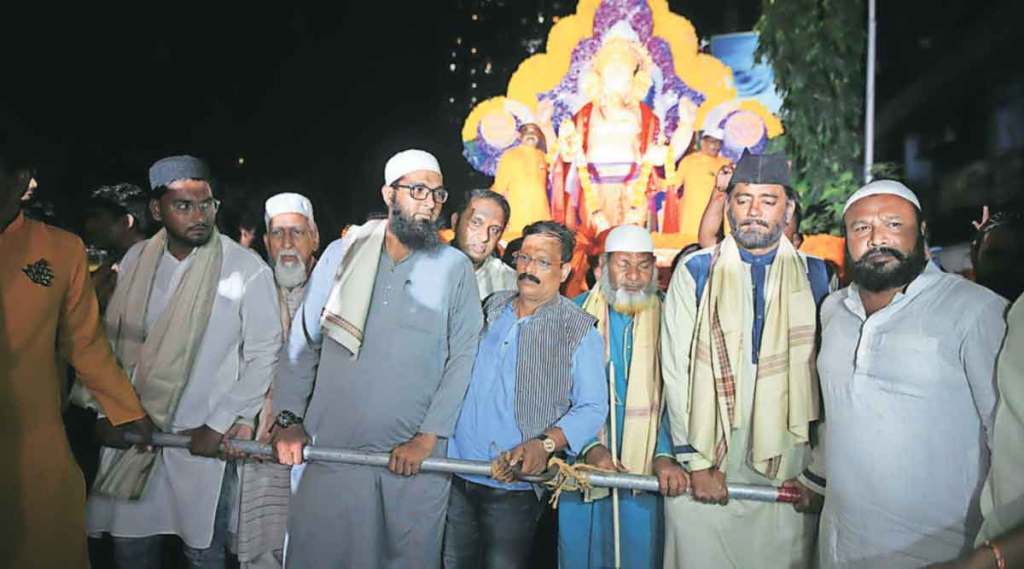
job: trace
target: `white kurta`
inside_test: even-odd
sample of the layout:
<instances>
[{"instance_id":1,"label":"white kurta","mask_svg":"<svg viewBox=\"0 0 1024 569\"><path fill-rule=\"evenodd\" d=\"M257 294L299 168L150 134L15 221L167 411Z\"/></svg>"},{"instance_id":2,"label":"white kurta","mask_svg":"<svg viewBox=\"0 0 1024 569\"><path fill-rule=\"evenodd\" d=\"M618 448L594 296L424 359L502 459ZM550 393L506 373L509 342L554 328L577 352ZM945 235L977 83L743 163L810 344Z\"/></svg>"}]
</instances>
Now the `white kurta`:
<instances>
[{"instance_id":1,"label":"white kurta","mask_svg":"<svg viewBox=\"0 0 1024 569\"><path fill-rule=\"evenodd\" d=\"M517 290L517 272L495 257L491 256L474 272L481 301L495 292Z\"/></svg>"},{"instance_id":2,"label":"white kurta","mask_svg":"<svg viewBox=\"0 0 1024 569\"><path fill-rule=\"evenodd\" d=\"M996 401L993 368L1004 334L1003 313L1007 304L1001 297L956 275L944 274L932 264L885 308L867 318L855 284L830 296L822 307L822 342L818 363L828 425L825 443L828 484L819 537L822 568L911 568L954 558L970 547L980 522L978 497L988 469L989 450L988 437Z\"/></svg>"},{"instance_id":3,"label":"white kurta","mask_svg":"<svg viewBox=\"0 0 1024 569\"><path fill-rule=\"evenodd\" d=\"M175 432L207 425L220 432L225 432L240 418L254 419L273 376L281 341L281 328L278 299L272 271L258 256L222 235L223 260L217 296L187 384L180 399L169 430ZM162 451L143 497L135 502L92 495L87 504L87 530L92 536L107 532L119 537L141 537L160 534L178 534L190 548L209 547L225 464L223 460L193 456L183 449L168 449ZM192 263L192 256L180 262L166 251L159 262L144 322L148 331L167 307L174 291ZM145 241L130 249L121 262L128 269L137 262Z\"/></svg>"},{"instance_id":4,"label":"white kurta","mask_svg":"<svg viewBox=\"0 0 1024 569\"><path fill-rule=\"evenodd\" d=\"M696 568L750 568L757 567L791 569L807 567L813 556L817 516L799 513L789 504L731 500L726 506L698 503L688 496L665 499L665 567ZM674 272L664 305L661 341L661 359L666 403L676 458L696 471L710 465L689 447L687 431L690 404L689 357L698 306L695 282L683 261ZM810 445L796 446L790 450L783 464L789 465L789 471L780 471L776 479L770 480L748 465L750 420L753 408L756 367L751 361L752 329L754 317L753 280L748 269L744 274L747 299L743 305L730 308L741 312L743 320L752 324L744 328L741 346L747 355L737 372L737 404L740 410L741 426L732 431L725 472L726 482L778 486L785 480L798 476L812 461ZM773 290L765 292L765 299L774 298ZM704 250L693 255L707 255L710 251Z\"/></svg>"}]
</instances>

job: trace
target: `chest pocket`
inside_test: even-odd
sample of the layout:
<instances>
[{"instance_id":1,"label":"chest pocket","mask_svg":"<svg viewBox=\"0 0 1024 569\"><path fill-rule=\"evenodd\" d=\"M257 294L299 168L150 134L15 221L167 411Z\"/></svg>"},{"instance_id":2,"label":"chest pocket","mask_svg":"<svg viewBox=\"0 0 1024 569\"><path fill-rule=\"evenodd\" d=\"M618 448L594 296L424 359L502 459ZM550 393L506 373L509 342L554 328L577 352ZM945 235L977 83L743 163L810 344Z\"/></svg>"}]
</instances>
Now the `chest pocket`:
<instances>
[{"instance_id":1,"label":"chest pocket","mask_svg":"<svg viewBox=\"0 0 1024 569\"><path fill-rule=\"evenodd\" d=\"M881 337L880 353L888 355L875 363L876 368L871 375L881 389L896 394L925 399L963 387L960 382L953 381L948 372L951 354L944 347L940 339L923 334L907 333L888 333Z\"/></svg>"}]
</instances>

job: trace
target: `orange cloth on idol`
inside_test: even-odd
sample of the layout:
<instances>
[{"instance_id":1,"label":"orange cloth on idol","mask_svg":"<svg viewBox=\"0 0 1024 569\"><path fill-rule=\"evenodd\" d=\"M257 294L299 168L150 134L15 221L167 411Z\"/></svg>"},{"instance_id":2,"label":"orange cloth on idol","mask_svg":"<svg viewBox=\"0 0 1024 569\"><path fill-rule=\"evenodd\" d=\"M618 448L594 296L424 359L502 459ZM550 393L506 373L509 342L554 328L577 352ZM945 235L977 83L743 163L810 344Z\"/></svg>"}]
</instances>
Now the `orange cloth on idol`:
<instances>
[{"instance_id":1,"label":"orange cloth on idol","mask_svg":"<svg viewBox=\"0 0 1024 569\"><path fill-rule=\"evenodd\" d=\"M671 211L674 207L669 206L674 203L673 194L679 188L667 188L669 195L666 201L662 233L678 233L688 236L688 242L696 242L702 216L714 190L716 175L721 168L730 163L729 159L721 156L711 157L699 151L685 156L678 165L678 173L681 177L683 193L678 202L678 213Z\"/></svg>"},{"instance_id":2,"label":"orange cloth on idol","mask_svg":"<svg viewBox=\"0 0 1024 569\"><path fill-rule=\"evenodd\" d=\"M533 222L552 219L547 192L547 166L545 154L536 148L526 145L519 145L504 152L499 161L492 190L504 195L511 205L511 214L501 240L507 242L521 236L523 228Z\"/></svg>"},{"instance_id":3,"label":"orange cloth on idol","mask_svg":"<svg viewBox=\"0 0 1024 569\"><path fill-rule=\"evenodd\" d=\"M88 568L84 521L85 491L82 475L70 452L62 423L61 400L64 371L58 364L58 354L73 366L84 386L88 388L113 424L120 424L144 417L144 412L128 380L115 359L100 320L98 304L88 272L84 244L71 233L19 216L0 235L0 449L0 524L4 535L0 542L0 558L6 566L44 568Z\"/></svg>"}]
</instances>

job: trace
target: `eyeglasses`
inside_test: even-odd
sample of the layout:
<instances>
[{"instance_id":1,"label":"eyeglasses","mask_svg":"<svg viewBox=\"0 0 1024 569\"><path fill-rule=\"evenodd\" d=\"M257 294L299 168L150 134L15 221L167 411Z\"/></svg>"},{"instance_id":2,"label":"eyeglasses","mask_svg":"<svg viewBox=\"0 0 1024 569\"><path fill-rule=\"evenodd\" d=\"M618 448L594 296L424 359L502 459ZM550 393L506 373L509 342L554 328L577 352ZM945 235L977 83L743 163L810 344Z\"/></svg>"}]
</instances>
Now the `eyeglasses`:
<instances>
[{"instance_id":1,"label":"eyeglasses","mask_svg":"<svg viewBox=\"0 0 1024 569\"><path fill-rule=\"evenodd\" d=\"M442 204L446 202L448 198L448 191L442 186L434 188L421 184L410 185L398 184L396 183L391 186L396 189L404 189L408 190L412 198L421 201L426 199L428 194L432 195L434 202L438 204Z\"/></svg>"},{"instance_id":2,"label":"eyeglasses","mask_svg":"<svg viewBox=\"0 0 1024 569\"><path fill-rule=\"evenodd\" d=\"M542 272L546 272L552 269L555 265L555 263L542 259L532 257L518 252L517 254L513 255L513 259L518 267L526 267L533 263L535 263L538 269ZM562 264L560 261L558 265Z\"/></svg>"},{"instance_id":3,"label":"eyeglasses","mask_svg":"<svg viewBox=\"0 0 1024 569\"><path fill-rule=\"evenodd\" d=\"M172 207L175 212L182 215L188 215L197 209L201 213L205 215L216 212L219 209L220 201L212 198L201 202L196 202L185 200L180 200L172 202Z\"/></svg>"}]
</instances>

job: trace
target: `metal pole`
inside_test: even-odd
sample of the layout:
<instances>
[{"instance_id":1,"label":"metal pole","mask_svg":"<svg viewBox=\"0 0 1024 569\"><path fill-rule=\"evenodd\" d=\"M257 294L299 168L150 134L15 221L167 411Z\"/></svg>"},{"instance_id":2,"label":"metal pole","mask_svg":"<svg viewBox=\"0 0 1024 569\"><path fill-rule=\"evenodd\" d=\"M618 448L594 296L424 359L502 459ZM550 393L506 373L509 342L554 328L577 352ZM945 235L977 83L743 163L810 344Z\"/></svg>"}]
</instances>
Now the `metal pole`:
<instances>
[{"instance_id":1,"label":"metal pole","mask_svg":"<svg viewBox=\"0 0 1024 569\"><path fill-rule=\"evenodd\" d=\"M609 361L609 394L610 406L609 410L610 424L610 446L609 451L612 457L613 466L619 467L617 421L616 398L616 380L615 365L613 361ZM619 489L612 487L612 511L613 521L614 565L615 569L621 569L620 512Z\"/></svg>"},{"instance_id":2,"label":"metal pole","mask_svg":"<svg viewBox=\"0 0 1024 569\"><path fill-rule=\"evenodd\" d=\"M876 24L876 0L868 0L868 37L866 75L866 88L865 99L866 105L865 116L864 167L863 177L865 183L872 181L872 170L874 158L875 103L875 86L876 42L877 33Z\"/></svg>"},{"instance_id":3,"label":"metal pole","mask_svg":"<svg viewBox=\"0 0 1024 569\"><path fill-rule=\"evenodd\" d=\"M388 453L367 453L342 449L323 448L307 445L302 452L306 461L330 462L382 467L386 467L391 459ZM794 489L768 486L741 484L728 484L729 499L765 502L796 502L800 495ZM656 477L623 473L608 473L588 472L588 479L592 486L641 491L659 492L659 485ZM427 458L421 465L421 471L491 476L491 464L486 462L451 459ZM188 448L190 440L189 436L154 432L150 445L164 447ZM271 445L250 441L233 439L230 446L251 455L273 457ZM541 484L549 480L550 476L521 476L519 480ZM142 439L133 433L127 433L124 438L132 444L143 443Z\"/></svg>"}]
</instances>

